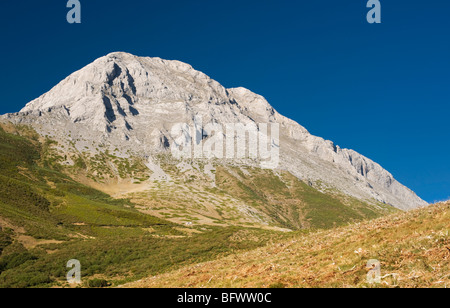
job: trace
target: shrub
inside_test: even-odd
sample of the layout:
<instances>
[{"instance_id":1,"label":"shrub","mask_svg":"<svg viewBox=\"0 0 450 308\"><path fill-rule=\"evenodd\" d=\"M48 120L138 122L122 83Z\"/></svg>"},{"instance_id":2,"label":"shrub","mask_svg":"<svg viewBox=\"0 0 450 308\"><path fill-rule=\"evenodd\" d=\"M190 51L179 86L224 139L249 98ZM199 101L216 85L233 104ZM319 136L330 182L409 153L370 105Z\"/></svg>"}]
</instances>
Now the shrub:
<instances>
[{"instance_id":1,"label":"shrub","mask_svg":"<svg viewBox=\"0 0 450 308\"><path fill-rule=\"evenodd\" d=\"M274 283L269 286L269 288L274 289L286 288L285 287L285 285L283 283L279 282L275 283Z\"/></svg>"},{"instance_id":2,"label":"shrub","mask_svg":"<svg viewBox=\"0 0 450 308\"><path fill-rule=\"evenodd\" d=\"M108 287L110 285L107 280L103 279L93 279L88 282L88 287L93 288L101 288Z\"/></svg>"}]
</instances>

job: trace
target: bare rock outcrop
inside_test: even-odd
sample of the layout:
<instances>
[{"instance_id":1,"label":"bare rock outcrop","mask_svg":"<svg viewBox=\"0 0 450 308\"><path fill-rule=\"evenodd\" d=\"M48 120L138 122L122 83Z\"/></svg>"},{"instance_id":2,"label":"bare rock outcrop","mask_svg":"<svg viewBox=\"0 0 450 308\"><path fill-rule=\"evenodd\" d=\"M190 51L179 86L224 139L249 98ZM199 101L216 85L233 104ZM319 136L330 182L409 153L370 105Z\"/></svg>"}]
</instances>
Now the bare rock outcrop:
<instances>
[{"instance_id":1,"label":"bare rock outcrop","mask_svg":"<svg viewBox=\"0 0 450 308\"><path fill-rule=\"evenodd\" d=\"M319 182L326 186L360 199L381 202L406 210L426 205L415 193L395 180L393 176L376 163L352 150L343 149L331 142L312 135L301 125L279 114L263 97L243 88L227 89L206 75L179 61L169 61L158 58L145 58L119 52L110 54L97 60L66 78L47 93L27 104L20 112L1 116L1 121L32 125L39 133L63 142L70 142L79 150L97 151L99 145L121 151L123 156L132 154L151 157L169 148L174 139L170 132L174 123L189 123L195 125L195 119L201 116L203 123L280 123L280 169L288 170L299 178L314 183Z\"/></svg>"}]
</instances>

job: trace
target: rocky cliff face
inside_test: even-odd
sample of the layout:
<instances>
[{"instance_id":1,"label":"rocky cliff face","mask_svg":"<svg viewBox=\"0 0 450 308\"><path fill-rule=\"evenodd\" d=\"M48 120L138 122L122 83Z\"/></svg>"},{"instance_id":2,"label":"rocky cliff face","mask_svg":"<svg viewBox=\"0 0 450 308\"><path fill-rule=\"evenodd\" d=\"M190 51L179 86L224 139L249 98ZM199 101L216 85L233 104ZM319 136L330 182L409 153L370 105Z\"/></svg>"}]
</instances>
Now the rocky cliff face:
<instances>
[{"instance_id":1,"label":"rocky cliff face","mask_svg":"<svg viewBox=\"0 0 450 308\"><path fill-rule=\"evenodd\" d=\"M194 70L190 65L176 61L168 61L157 58L144 58L125 53L112 53L95 61L84 68L72 74L47 93L29 103L19 113L3 115L0 120L20 124L32 125L40 134L49 136L80 151L99 151L99 146L116 151L116 155L124 157L135 155L157 160L155 154L162 153L170 154L168 150L175 141L171 129L177 122L197 125L196 121L200 116L204 124L209 123L223 124L232 123L250 124L255 123L278 123L280 127L280 160L279 169L288 170L297 177L314 185L337 190L362 200L382 202L404 210L426 205L416 194L395 180L392 175L376 163L352 150L342 149L331 142L312 135L299 124L279 114L263 97L243 88L227 89L201 72Z\"/></svg>"}]
</instances>

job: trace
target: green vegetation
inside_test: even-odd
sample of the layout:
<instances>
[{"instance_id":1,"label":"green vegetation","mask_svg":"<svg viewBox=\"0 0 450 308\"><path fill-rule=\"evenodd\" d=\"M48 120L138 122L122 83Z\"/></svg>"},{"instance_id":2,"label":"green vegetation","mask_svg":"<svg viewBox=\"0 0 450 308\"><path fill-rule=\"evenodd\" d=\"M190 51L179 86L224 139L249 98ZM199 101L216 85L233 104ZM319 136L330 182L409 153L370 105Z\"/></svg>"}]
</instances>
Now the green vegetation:
<instances>
[{"instance_id":1,"label":"green vegetation","mask_svg":"<svg viewBox=\"0 0 450 308\"><path fill-rule=\"evenodd\" d=\"M278 233L249 228L252 240L231 241L234 235L242 229L238 227L198 229L192 235L178 229L179 225L137 211L129 200L114 200L107 195L77 182L61 172L59 167L55 168L47 156L51 151L48 147L48 140L44 145L18 131L22 136L8 133L0 128L0 224L0 287L33 287L66 286L65 277L68 270L65 266L70 259L78 259L81 263L84 286L103 287L162 273L182 266L214 259L237 251L253 249L265 245L267 241L280 237Z\"/></svg>"},{"instance_id":2,"label":"green vegetation","mask_svg":"<svg viewBox=\"0 0 450 308\"><path fill-rule=\"evenodd\" d=\"M110 284L109 282L104 279L99 279L95 278L97 279L93 279L88 282L88 287L93 288L104 288L109 286Z\"/></svg>"},{"instance_id":3,"label":"green vegetation","mask_svg":"<svg viewBox=\"0 0 450 308\"><path fill-rule=\"evenodd\" d=\"M135 195L134 202L141 197L159 217L142 213L143 203L133 203L128 199L114 199L104 193L76 181L63 172L74 174L80 172L94 180L101 181L117 176L136 179L140 182L148 179L143 162L137 159L128 160L114 156L107 151L92 157L85 153L72 154L73 166L63 166L60 162L67 161L69 154L59 155L55 149L59 145L48 138L42 139L27 127L0 128L0 287L37 287L66 286L67 261L77 259L81 262L84 287L105 287L164 273L182 267L265 246L268 242L292 237L296 233L283 233L261 229L260 221L270 221L269 227L282 227L298 230L317 228L330 228L356 221L378 217L393 210L386 206L374 206L331 192L322 192L304 183L287 172L278 174L265 170L218 167L215 172L217 188L197 184L209 181L206 176L189 174L183 179L177 168L167 158L161 158L161 166L180 183L170 188L163 183L155 183L155 190ZM246 204L258 211L245 216L237 207ZM271 287L283 287L284 283L273 283ZM193 225L184 228L174 222ZM117 168L115 175L112 169L111 162Z\"/></svg>"},{"instance_id":4,"label":"green vegetation","mask_svg":"<svg viewBox=\"0 0 450 308\"><path fill-rule=\"evenodd\" d=\"M13 243L11 236L11 230L7 230L10 232L4 231L0 226L0 257L4 249Z\"/></svg>"},{"instance_id":5,"label":"green vegetation","mask_svg":"<svg viewBox=\"0 0 450 308\"><path fill-rule=\"evenodd\" d=\"M338 193L322 192L308 185L287 172L283 172L278 175L269 170L254 169L248 170L249 175L245 175L239 168L229 169L222 167L218 167L216 175L216 182L218 187L222 192L239 198L259 209L280 225L291 229L322 228L326 229L357 221L376 218L397 211L393 208L385 205L374 206Z\"/></svg>"},{"instance_id":6,"label":"green vegetation","mask_svg":"<svg viewBox=\"0 0 450 308\"><path fill-rule=\"evenodd\" d=\"M129 178L135 179L139 182L145 181L149 178L147 174L148 170L142 160L137 158L124 158L118 157L112 154L107 150L93 155L86 153L80 155L76 155L72 158L74 162L73 171L78 172L81 170L85 172L88 178L96 182L103 183L108 179L120 178L124 179Z\"/></svg>"}]
</instances>

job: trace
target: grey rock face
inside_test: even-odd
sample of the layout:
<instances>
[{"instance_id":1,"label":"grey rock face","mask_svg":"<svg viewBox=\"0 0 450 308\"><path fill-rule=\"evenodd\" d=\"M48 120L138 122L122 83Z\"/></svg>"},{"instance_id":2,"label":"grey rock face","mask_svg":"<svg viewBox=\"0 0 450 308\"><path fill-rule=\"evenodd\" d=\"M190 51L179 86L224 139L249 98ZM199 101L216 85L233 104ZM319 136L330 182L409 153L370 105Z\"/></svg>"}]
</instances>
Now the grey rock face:
<instances>
[{"instance_id":1,"label":"grey rock face","mask_svg":"<svg viewBox=\"0 0 450 308\"><path fill-rule=\"evenodd\" d=\"M1 116L0 120L33 126L40 134L49 136L61 142L74 144L79 151L97 151L98 146L119 151L121 156L134 155L153 158L156 153L167 152L175 137L170 132L174 123L185 123L194 124L197 117L202 117L203 123L225 124L230 123L280 123L280 169L288 170L301 179L314 183L319 181L326 186L363 200L383 202L404 210L428 205L413 192L395 180L392 175L376 163L352 150L342 149L331 142L312 135L301 125L281 115L262 97L244 88L226 89L217 82L187 64L177 61L168 61L157 58L144 58L125 53L113 53L97 60L66 78L46 94L29 103L18 113Z\"/></svg>"}]
</instances>

